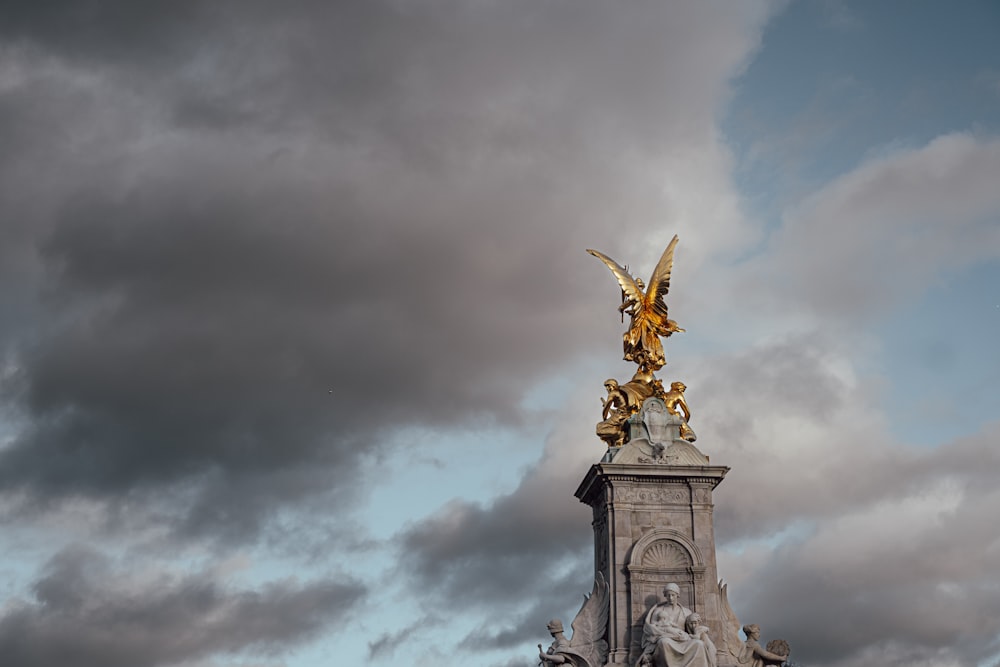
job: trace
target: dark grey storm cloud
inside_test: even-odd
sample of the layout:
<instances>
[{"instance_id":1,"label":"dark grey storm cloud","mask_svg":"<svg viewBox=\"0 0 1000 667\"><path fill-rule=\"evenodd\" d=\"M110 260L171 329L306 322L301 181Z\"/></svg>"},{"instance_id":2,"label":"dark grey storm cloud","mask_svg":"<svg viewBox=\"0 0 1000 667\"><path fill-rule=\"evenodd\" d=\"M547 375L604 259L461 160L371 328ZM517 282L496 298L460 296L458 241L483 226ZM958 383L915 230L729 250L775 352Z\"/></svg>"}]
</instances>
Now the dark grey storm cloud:
<instances>
[{"instance_id":1,"label":"dark grey storm cloud","mask_svg":"<svg viewBox=\"0 0 1000 667\"><path fill-rule=\"evenodd\" d=\"M53 556L33 585L34 601L8 601L0 615L0 648L6 665L28 667L70 663L84 667L150 667L189 661L217 654L272 654L312 637L351 616L365 589L355 582L322 580L300 583L282 580L256 589L239 590L225 584L210 572L179 576L162 573L137 579L134 571L124 572L103 555L83 548L70 548Z\"/></svg>"},{"instance_id":2,"label":"dark grey storm cloud","mask_svg":"<svg viewBox=\"0 0 1000 667\"><path fill-rule=\"evenodd\" d=\"M6 516L79 506L103 510L103 534L145 532L237 543L326 530L367 484L362 463L392 454L393 435L407 427L523 426L525 393L573 360L621 335L596 293L617 297L609 276L583 249L657 253L630 240L630 233L691 214L664 184L670 173L722 174L713 119L729 78L749 54L762 7L636 1L627 12L606 2L363 2L161 2L16 3L0 10L0 391L5 416L0 453L0 488ZM35 600L9 607L0 621L0 650L25 664L50 664L151 665L291 647L357 609L362 590L352 583L276 584L257 591L234 591L206 574L127 584L103 558L66 551L36 581ZM589 585L590 513L569 494L584 470L545 464L512 493L486 506L459 500L399 534L400 565L427 606L447 599L450 609L511 611L504 620L453 641L502 649L543 633L547 615L573 615ZM370 658L378 660L411 636L408 621L370 639ZM731 237L725 213L697 227L708 238ZM690 179L714 203L719 188ZM342 532L329 539L345 549Z\"/></svg>"},{"instance_id":3,"label":"dark grey storm cloud","mask_svg":"<svg viewBox=\"0 0 1000 667\"><path fill-rule=\"evenodd\" d=\"M368 660L389 658L395 655L400 648L406 646L407 640L426 631L431 628L442 625L444 619L436 614L430 614L419 618L409 625L383 633L372 640L368 642Z\"/></svg>"},{"instance_id":4,"label":"dark grey storm cloud","mask_svg":"<svg viewBox=\"0 0 1000 667\"><path fill-rule=\"evenodd\" d=\"M525 387L593 345L595 330L580 327L588 294L608 280L581 252L589 244L614 249L619 232L647 222L648 209L666 207L656 175L642 172L637 156L655 156L672 142L697 144L708 130L702 93L679 105L664 91L718 85L718 79L694 74L674 57L682 40L702 55L701 68L728 72L747 50L735 24L733 38L709 48L689 38L684 23L709 21L699 9L671 8L666 35L647 18L669 18L658 2L623 13L602 3L575 4L569 14L551 3L290 3L280 11L264 3L161 3L138 10L131 2L5 5L8 76L0 95L5 150L0 160L4 273L0 325L5 405L16 414L13 439L0 454L0 487L37 507L76 496L98 499L183 497L187 501L161 510L180 531L234 539L254 536L269 511L335 487L349 492L361 451L376 452L395 427L414 424L448 426L483 416L512 425Z\"/></svg>"},{"instance_id":5,"label":"dark grey storm cloud","mask_svg":"<svg viewBox=\"0 0 1000 667\"><path fill-rule=\"evenodd\" d=\"M740 355L714 358L701 372L703 404L694 403L700 445L715 461L733 467L715 495L716 538L730 569L718 573L730 581L730 597L741 620L760 624L767 638L783 637L793 642L797 664L831 667L865 664L978 664L997 652L1000 590L994 577L1000 566L992 520L1000 493L994 482L1000 472L997 425L935 449L902 447L886 432L868 404L872 397L836 366L837 341L827 333L819 332L760 345ZM401 535L408 568L422 595L442 595L456 608L470 611L487 606L505 621L486 624L454 644L457 651L520 646L544 639L544 623L554 615L571 619L591 566L589 513L571 494L586 470L568 463L577 439L560 434L541 463L526 473L518 489L487 507L455 502ZM579 568L551 569L576 554L581 557ZM538 601L527 611L516 604L528 598Z\"/></svg>"},{"instance_id":6,"label":"dark grey storm cloud","mask_svg":"<svg viewBox=\"0 0 1000 667\"><path fill-rule=\"evenodd\" d=\"M399 537L400 549L407 555L405 569L424 593L447 599L451 605L474 607L528 599L542 587L548 588L554 572L579 555L591 556L590 511L568 492L586 471L572 467L551 474L551 467L543 464L527 473L516 491L495 500L488 508L466 501L454 501L433 515L410 527Z\"/></svg>"},{"instance_id":7,"label":"dark grey storm cloud","mask_svg":"<svg viewBox=\"0 0 1000 667\"><path fill-rule=\"evenodd\" d=\"M471 651L486 649L510 649L531 641L543 641L548 634L546 626L551 619L560 618L568 629L584 601L584 594L590 594L592 590L587 587L588 577L592 577L593 565L588 558L582 558L576 565L558 577L540 576L534 581L535 602L525 611L503 615L503 621L498 623L495 618L489 620L462 639L458 647Z\"/></svg>"},{"instance_id":8,"label":"dark grey storm cloud","mask_svg":"<svg viewBox=\"0 0 1000 667\"><path fill-rule=\"evenodd\" d=\"M80 2L57 0L41 3L19 0L10 0L1 7L0 37L8 44L29 44L71 58L92 58L109 62L130 62L179 55L201 23L211 15L209 4L196 0L181 0L177 2L145 2L140 5L123 0L84 0Z\"/></svg>"},{"instance_id":9,"label":"dark grey storm cloud","mask_svg":"<svg viewBox=\"0 0 1000 667\"><path fill-rule=\"evenodd\" d=\"M836 346L828 334L816 334L753 349L739 358L719 359L714 372L705 374L706 413L715 415L698 434L716 443L720 451L712 457L734 468L716 493L716 537L734 569L719 575L740 580L730 586L730 598L742 620L760 624L766 635L794 639L796 661L806 665L885 665L980 664L999 649L996 634L1000 595L995 575L1000 569L992 523L998 497L993 481L1000 472L996 422L978 433L932 449L905 447L896 442L872 407L874 394L834 364Z\"/></svg>"},{"instance_id":10,"label":"dark grey storm cloud","mask_svg":"<svg viewBox=\"0 0 1000 667\"><path fill-rule=\"evenodd\" d=\"M593 583L593 541L590 523L591 511L571 494L589 464L578 457L567 456L561 435L553 436L542 461L528 470L516 489L485 506L465 501L453 501L432 515L406 528L396 539L401 554L399 571L408 588L416 592L430 610L444 605L471 618L484 619L463 637L454 637L449 650L461 655L508 649L547 639L546 623L555 616L569 626Z\"/></svg>"}]
</instances>

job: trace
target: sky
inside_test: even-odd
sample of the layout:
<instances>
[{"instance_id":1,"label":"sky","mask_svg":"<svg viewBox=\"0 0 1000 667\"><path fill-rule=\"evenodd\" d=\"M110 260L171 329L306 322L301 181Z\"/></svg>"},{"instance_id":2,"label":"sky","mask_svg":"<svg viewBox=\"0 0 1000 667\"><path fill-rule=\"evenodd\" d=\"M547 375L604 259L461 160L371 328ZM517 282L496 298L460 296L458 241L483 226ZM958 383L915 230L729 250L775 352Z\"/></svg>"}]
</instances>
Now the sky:
<instances>
[{"instance_id":1,"label":"sky","mask_svg":"<svg viewBox=\"0 0 1000 667\"><path fill-rule=\"evenodd\" d=\"M663 381L684 380L700 449L731 471L714 494L718 567L739 618L791 643L793 661L804 667L1000 665L1000 190L1000 9L995 2L668 2L661 0L287 0L58 0L13 2L0 5L0 650L8 667L318 667L322 665L528 667L552 617L570 621L593 580L591 513L572 493L604 449L595 433L605 378L632 376L620 353L619 287L585 248L597 248L646 278L672 235L679 235L668 305L684 332L667 340Z\"/></svg>"}]
</instances>

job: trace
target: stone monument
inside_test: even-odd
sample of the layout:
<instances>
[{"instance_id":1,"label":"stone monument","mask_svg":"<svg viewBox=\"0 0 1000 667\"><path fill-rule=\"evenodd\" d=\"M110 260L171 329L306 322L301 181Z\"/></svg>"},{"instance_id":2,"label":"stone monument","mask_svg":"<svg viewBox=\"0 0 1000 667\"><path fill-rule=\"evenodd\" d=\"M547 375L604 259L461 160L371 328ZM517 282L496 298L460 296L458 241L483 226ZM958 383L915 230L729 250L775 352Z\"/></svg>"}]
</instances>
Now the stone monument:
<instances>
[{"instance_id":1,"label":"stone monument","mask_svg":"<svg viewBox=\"0 0 1000 667\"><path fill-rule=\"evenodd\" d=\"M718 578L715 552L712 493L730 468L713 464L697 447L683 381L672 382L668 392L654 373L667 364L661 339L684 330L668 317L666 302L677 239L675 235L655 267L648 287L609 257L592 249L587 251L606 264L618 280L623 296L618 312L631 318L623 338L624 359L637 364L635 375L623 384L612 378L603 383L607 392L596 434L608 447L602 459L591 467L576 491L576 497L593 509L595 588L573 623L573 637L566 640L560 620L548 623L554 641L546 652L538 645L541 665L568 664L578 667L712 667L781 665L790 653L787 641L773 640L766 649L759 646L760 630L756 625L740 625L728 602L726 585ZM747 638L739 639L741 626Z\"/></svg>"}]
</instances>

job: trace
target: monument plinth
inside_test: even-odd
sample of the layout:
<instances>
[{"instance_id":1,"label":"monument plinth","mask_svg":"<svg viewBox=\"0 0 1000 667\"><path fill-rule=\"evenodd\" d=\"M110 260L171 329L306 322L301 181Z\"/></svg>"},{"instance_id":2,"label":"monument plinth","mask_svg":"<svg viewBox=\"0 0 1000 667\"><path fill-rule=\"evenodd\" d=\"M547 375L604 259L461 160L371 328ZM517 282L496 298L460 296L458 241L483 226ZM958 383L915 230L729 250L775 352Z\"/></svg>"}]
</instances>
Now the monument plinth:
<instances>
[{"instance_id":1,"label":"monument plinth","mask_svg":"<svg viewBox=\"0 0 1000 667\"><path fill-rule=\"evenodd\" d=\"M673 582L680 587L680 605L697 611L713 637L723 637L723 623L715 553L712 492L730 469L723 466L680 466L602 462L592 466L576 491L575 496L593 509L595 571L601 573L608 582L611 593L608 627L609 665L635 665L641 656L644 619L649 609L657 603L666 585Z\"/></svg>"},{"instance_id":2,"label":"monument plinth","mask_svg":"<svg viewBox=\"0 0 1000 667\"><path fill-rule=\"evenodd\" d=\"M622 301L618 312L631 318L622 340L624 359L639 366L631 379L623 384L612 377L603 383L607 393L596 435L608 445L602 460L591 467L574 495L593 509L595 586L572 624L573 636L567 639L561 621L554 619L547 626L554 640L546 651L539 647L540 664L582 667L762 667L782 664L789 655L788 643L777 639L765 649L759 645L760 629L755 625L742 626L747 641L739 639L740 623L728 603L726 587L719 579L716 562L712 493L730 469L713 464L697 447L683 381L672 382L668 392L654 373L667 364L661 339L685 331L669 317L664 299L669 290L674 251L679 239L675 236L662 254L647 286L608 256L588 249L612 271L621 288Z\"/></svg>"}]
</instances>

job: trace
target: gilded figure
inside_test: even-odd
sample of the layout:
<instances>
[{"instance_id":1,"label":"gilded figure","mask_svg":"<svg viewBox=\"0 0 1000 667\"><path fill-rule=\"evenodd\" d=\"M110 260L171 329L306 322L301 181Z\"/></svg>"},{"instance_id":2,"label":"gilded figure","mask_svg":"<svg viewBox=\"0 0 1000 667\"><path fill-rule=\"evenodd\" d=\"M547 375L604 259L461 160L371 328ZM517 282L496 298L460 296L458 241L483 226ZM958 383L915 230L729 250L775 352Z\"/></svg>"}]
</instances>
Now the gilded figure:
<instances>
[{"instance_id":1,"label":"gilded figure","mask_svg":"<svg viewBox=\"0 0 1000 667\"><path fill-rule=\"evenodd\" d=\"M662 382L653 374L666 364L662 339L685 330L669 317L665 298L669 291L674 254L679 238L675 235L662 254L647 284L629 274L627 269L599 251L588 249L588 253L600 259L612 272L621 287L622 302L618 309L622 316L629 315L630 319L628 329L623 335L624 360L636 363L638 367L631 380L621 385L612 379L605 382L607 397L602 399L602 421L596 425L597 435L612 448L624 446L629 434L628 419L640 410L644 400L652 396L663 399L668 412L681 420L680 437L689 442L695 442L695 434L688 424L691 412L684 397L685 385L675 381L666 392Z\"/></svg>"},{"instance_id":2,"label":"gilded figure","mask_svg":"<svg viewBox=\"0 0 1000 667\"><path fill-rule=\"evenodd\" d=\"M684 421L680 428L680 437L689 442L694 442L697 438L688 423L691 417L691 413L684 396L686 385L682 382L678 381L671 383L671 390L665 394L664 399L667 410L673 415L682 417Z\"/></svg>"},{"instance_id":3,"label":"gilded figure","mask_svg":"<svg viewBox=\"0 0 1000 667\"><path fill-rule=\"evenodd\" d=\"M674 253L679 238L675 235L662 255L654 270L648 286L631 276L626 269L601 252L591 249L586 251L605 263L617 279L622 290L623 300L618 312L630 315L629 328L623 336L624 359L638 364L641 370L656 371L666 363L661 337L668 337L674 333L685 331L668 317L668 309L664 299L669 290Z\"/></svg>"},{"instance_id":4,"label":"gilded figure","mask_svg":"<svg viewBox=\"0 0 1000 667\"><path fill-rule=\"evenodd\" d=\"M602 414L602 421L596 426L596 434L611 447L621 447L624 443L626 433L624 423L634 411L634 406L630 406L628 396L615 379L609 378L604 384L608 396L602 400L603 409Z\"/></svg>"}]
</instances>

